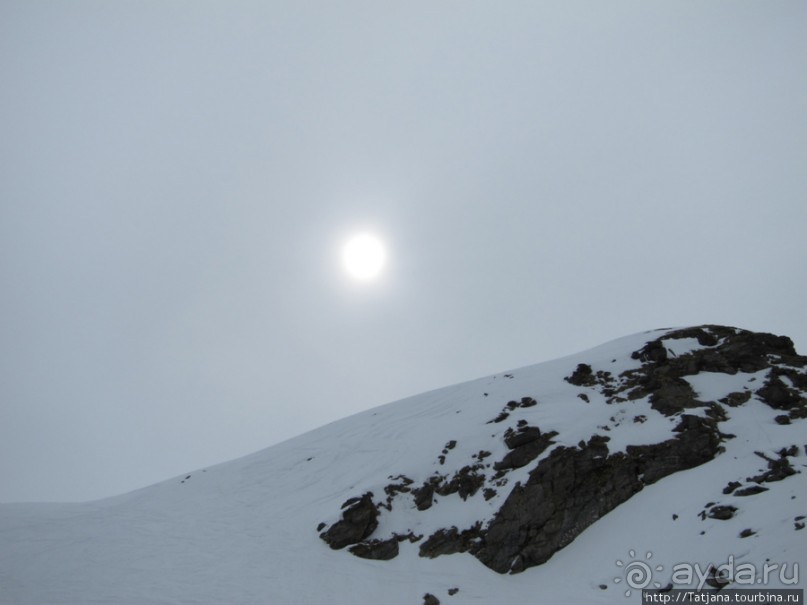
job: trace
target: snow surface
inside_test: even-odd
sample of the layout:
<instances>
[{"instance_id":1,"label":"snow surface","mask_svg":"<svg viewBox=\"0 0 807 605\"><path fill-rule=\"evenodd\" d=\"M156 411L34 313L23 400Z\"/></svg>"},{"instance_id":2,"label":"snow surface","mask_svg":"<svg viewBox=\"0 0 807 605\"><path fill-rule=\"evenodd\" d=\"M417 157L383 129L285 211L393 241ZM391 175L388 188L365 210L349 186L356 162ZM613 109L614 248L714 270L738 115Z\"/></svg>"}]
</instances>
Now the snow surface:
<instances>
[{"instance_id":1,"label":"snow surface","mask_svg":"<svg viewBox=\"0 0 807 605\"><path fill-rule=\"evenodd\" d=\"M803 422L782 426L774 422L777 412L753 398L746 405L727 409L730 417L720 428L736 435L714 461L652 484L583 532L576 540L543 565L515 575L498 575L467 553L429 559L418 557L418 545L402 541L400 556L390 561L370 561L331 549L318 537L317 524L337 521L343 501L371 490L380 501L391 476L406 475L418 484L435 472L451 475L480 450L492 451L490 460L500 460L507 451L501 436L519 418L558 434L555 447L575 444L595 433L608 434L610 451L669 438L677 420L661 416L643 400L608 405L597 389L573 386L564 380L581 362L616 375L641 365L629 355L661 332L632 335L577 355L440 389L360 413L238 460L189 473L122 496L81 504L0 504L0 604L307 604L378 603L419 605L429 592L445 603L638 603L636 591L626 598L625 567L633 560L646 560L659 567L652 579L665 586L676 563L719 564L729 561L789 563L786 579L793 576L792 564L807 568L807 531L794 530L794 518L807 514L805 436ZM526 479L528 467L511 472L506 488L488 502L479 493L465 501L456 494L441 498L427 511L418 512L404 494L395 497L392 512L382 511L374 538L409 530L427 535L438 528L455 525L461 529L493 514L516 481ZM750 498L722 494L729 480L742 481L767 467L756 451L770 455L794 443L801 447L792 464L801 472ZM718 398L764 381L762 374L702 374L688 379L702 400ZM737 505L740 511L731 521L703 520L700 514L709 502ZM508 401L533 396L539 404L511 412L512 422L488 424ZM700 345L682 338L671 341L676 356ZM450 439L458 442L441 465L437 457ZM748 527L757 533L740 539L739 532ZM769 586L789 588L776 577ZM587 393L588 404L577 395Z\"/></svg>"}]
</instances>

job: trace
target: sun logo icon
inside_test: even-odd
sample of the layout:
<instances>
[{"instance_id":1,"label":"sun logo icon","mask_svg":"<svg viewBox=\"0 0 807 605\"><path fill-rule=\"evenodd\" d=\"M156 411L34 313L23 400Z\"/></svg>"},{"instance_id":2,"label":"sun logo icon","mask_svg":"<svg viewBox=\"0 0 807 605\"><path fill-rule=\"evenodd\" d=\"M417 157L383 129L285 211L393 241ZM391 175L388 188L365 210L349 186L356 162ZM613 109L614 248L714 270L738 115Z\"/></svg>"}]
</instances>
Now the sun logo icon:
<instances>
[{"instance_id":1,"label":"sun logo icon","mask_svg":"<svg viewBox=\"0 0 807 605\"><path fill-rule=\"evenodd\" d=\"M615 563L617 567L623 569L623 577L618 576L613 579L615 584L619 584L624 580L627 587L625 591L625 597L630 597L634 589L639 590L647 588L652 584L654 588L660 588L662 584L653 581L653 573L663 571L663 565L656 565L654 568L650 562L654 553L647 551L643 560L636 558L636 551L632 549L627 552L631 560L626 563L618 559Z\"/></svg>"}]
</instances>

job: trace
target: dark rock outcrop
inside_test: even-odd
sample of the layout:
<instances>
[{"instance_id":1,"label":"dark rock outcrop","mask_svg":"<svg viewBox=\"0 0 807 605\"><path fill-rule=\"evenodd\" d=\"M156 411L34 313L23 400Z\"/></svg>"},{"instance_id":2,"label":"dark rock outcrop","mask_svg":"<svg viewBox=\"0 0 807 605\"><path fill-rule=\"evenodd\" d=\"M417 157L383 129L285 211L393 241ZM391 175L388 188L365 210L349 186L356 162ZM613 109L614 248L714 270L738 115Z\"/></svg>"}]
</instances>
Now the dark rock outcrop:
<instances>
[{"instance_id":1,"label":"dark rock outcrop","mask_svg":"<svg viewBox=\"0 0 807 605\"><path fill-rule=\"evenodd\" d=\"M527 408L535 406L538 403L533 397L525 396L518 401L514 400L508 401L507 403L498 415L493 419L487 422L488 424L495 423L499 423L507 419L510 415L510 413L520 408Z\"/></svg>"},{"instance_id":2,"label":"dark rock outcrop","mask_svg":"<svg viewBox=\"0 0 807 605\"><path fill-rule=\"evenodd\" d=\"M627 458L624 454L602 455L596 447L576 448L561 447L556 449L533 470L526 484L514 487L507 499L488 527L481 547L476 555L485 565L500 573L517 572L546 561L559 549L571 542L581 531L642 488L634 471L625 463Z\"/></svg>"},{"instance_id":3,"label":"dark rock outcrop","mask_svg":"<svg viewBox=\"0 0 807 605\"><path fill-rule=\"evenodd\" d=\"M361 558L377 560L389 560L396 557L399 552L399 540L395 537L385 540L371 540L355 544L348 549L351 553Z\"/></svg>"},{"instance_id":4,"label":"dark rock outcrop","mask_svg":"<svg viewBox=\"0 0 807 605\"><path fill-rule=\"evenodd\" d=\"M795 445L789 449L784 449L778 452L779 457L774 459L757 452L758 455L768 462L768 470L758 475L748 478L748 480L758 483L766 483L780 481L797 473L788 459L788 456L792 456L797 455L798 451Z\"/></svg>"},{"instance_id":5,"label":"dark rock outcrop","mask_svg":"<svg viewBox=\"0 0 807 605\"><path fill-rule=\"evenodd\" d=\"M674 431L678 433L678 437L653 445L627 446L626 450L629 457L636 464L635 468L641 477L643 484L649 485L673 473L698 466L714 458L720 448L721 438L716 422L710 419L684 414Z\"/></svg>"},{"instance_id":6,"label":"dark rock outcrop","mask_svg":"<svg viewBox=\"0 0 807 605\"><path fill-rule=\"evenodd\" d=\"M446 496L456 493L464 500L474 495L484 485L485 477L482 471L483 465L479 463L472 465L466 465L454 474L450 481L436 483L435 490L440 496Z\"/></svg>"},{"instance_id":7,"label":"dark rock outcrop","mask_svg":"<svg viewBox=\"0 0 807 605\"><path fill-rule=\"evenodd\" d=\"M427 482L420 487L412 490L416 507L420 511L424 511L430 508L433 504L434 492L434 483Z\"/></svg>"},{"instance_id":8,"label":"dark rock outcrop","mask_svg":"<svg viewBox=\"0 0 807 605\"><path fill-rule=\"evenodd\" d=\"M679 433L676 437L655 445L629 446L626 452L609 455L607 444L608 438L596 435L580 448L558 447L532 471L526 484L515 487L488 527L478 551L474 553L485 565L500 573L517 572L546 561L556 552L568 544L590 525L648 485L672 473L699 465L713 458L718 452L721 439L715 421L685 414L675 430Z\"/></svg>"},{"instance_id":9,"label":"dark rock outcrop","mask_svg":"<svg viewBox=\"0 0 807 605\"><path fill-rule=\"evenodd\" d=\"M468 529L461 531L455 526L447 529L440 529L433 533L426 541L422 543L419 550L420 556L431 558L443 555L471 551L475 550L482 535L481 526L480 522Z\"/></svg>"},{"instance_id":10,"label":"dark rock outcrop","mask_svg":"<svg viewBox=\"0 0 807 605\"><path fill-rule=\"evenodd\" d=\"M541 431L539 427L524 425L513 431L513 428L507 430L504 435L504 440L507 447L511 450L520 446L536 440L541 437Z\"/></svg>"},{"instance_id":11,"label":"dark rock outcrop","mask_svg":"<svg viewBox=\"0 0 807 605\"><path fill-rule=\"evenodd\" d=\"M807 375L792 368L807 368L807 358L796 353L792 341L787 337L711 325L667 332L631 355L644 363L641 368L623 373L620 377L621 384L614 394L625 392L631 401L649 395L652 407L668 416L684 409L703 406L690 387L682 378L704 372L735 374L739 372L750 373L772 368L764 387L757 390L757 395L771 407L784 410L807 410L807 402L798 390L783 383L779 376L785 376L800 389L807 388ZM695 337L703 348L675 357L669 355L663 341ZM730 394L720 402L733 407L744 404L750 398L751 392Z\"/></svg>"},{"instance_id":12,"label":"dark rock outcrop","mask_svg":"<svg viewBox=\"0 0 807 605\"><path fill-rule=\"evenodd\" d=\"M709 511L706 515L710 518L720 520L728 520L734 517L737 510L736 506L728 505L716 505L711 507Z\"/></svg>"},{"instance_id":13,"label":"dark rock outcrop","mask_svg":"<svg viewBox=\"0 0 807 605\"><path fill-rule=\"evenodd\" d=\"M734 495L740 497L755 495L763 492L768 491L768 488L758 485L754 485L740 489L734 492Z\"/></svg>"},{"instance_id":14,"label":"dark rock outcrop","mask_svg":"<svg viewBox=\"0 0 807 605\"><path fill-rule=\"evenodd\" d=\"M428 510L434 502L434 495L447 496L456 493L464 500L476 494L484 484L485 476L482 470L484 466L481 462L471 465L466 465L459 470L449 479L442 475L433 475L419 487L411 490L416 508L420 511Z\"/></svg>"},{"instance_id":15,"label":"dark rock outcrop","mask_svg":"<svg viewBox=\"0 0 807 605\"><path fill-rule=\"evenodd\" d=\"M757 390L757 396L771 407L778 410L790 410L798 406L804 401L799 391L786 385L782 380L780 376L787 376L786 372L772 371L763 387Z\"/></svg>"},{"instance_id":16,"label":"dark rock outcrop","mask_svg":"<svg viewBox=\"0 0 807 605\"><path fill-rule=\"evenodd\" d=\"M541 433L537 427L524 427L516 431L509 430L505 435L505 443L511 449L502 460L494 464L494 468L498 471L520 468L530 463L546 450L553 443L552 439L559 433L553 431L546 433Z\"/></svg>"},{"instance_id":17,"label":"dark rock outcrop","mask_svg":"<svg viewBox=\"0 0 807 605\"><path fill-rule=\"evenodd\" d=\"M723 489L722 493L725 495L728 495L732 493L739 487L741 487L741 483L736 481L732 481L727 484L727 486Z\"/></svg>"},{"instance_id":18,"label":"dark rock outcrop","mask_svg":"<svg viewBox=\"0 0 807 605\"><path fill-rule=\"evenodd\" d=\"M413 482L412 480L404 475L400 475L396 477L391 476L388 478L399 481L398 483L390 483L384 487L384 491L387 496L386 503L379 505L384 507L388 510L391 510L392 501L398 493L407 493L411 491L410 486Z\"/></svg>"},{"instance_id":19,"label":"dark rock outcrop","mask_svg":"<svg viewBox=\"0 0 807 605\"><path fill-rule=\"evenodd\" d=\"M332 549L340 549L346 546L360 542L371 535L378 525L377 518L380 512L372 500L373 496L372 492L368 492L359 498L351 498L342 505L343 510L342 518L319 535Z\"/></svg>"}]
</instances>

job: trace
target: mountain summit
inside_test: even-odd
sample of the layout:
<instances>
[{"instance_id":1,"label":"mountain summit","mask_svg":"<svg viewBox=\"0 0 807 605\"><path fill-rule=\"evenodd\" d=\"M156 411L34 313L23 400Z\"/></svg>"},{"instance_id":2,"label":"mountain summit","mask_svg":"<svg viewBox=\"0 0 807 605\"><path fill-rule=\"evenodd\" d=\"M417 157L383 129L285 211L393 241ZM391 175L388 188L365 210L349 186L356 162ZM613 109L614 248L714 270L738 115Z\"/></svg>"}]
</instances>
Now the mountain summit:
<instances>
[{"instance_id":1,"label":"mountain summit","mask_svg":"<svg viewBox=\"0 0 807 605\"><path fill-rule=\"evenodd\" d=\"M573 356L448 387L363 412L238 460L204 469L119 497L83 504L8 504L0 506L0 603L244 603L513 603L532 602L621 603L643 587L804 587L799 568L807 561L804 530L807 511L805 420L807 416L807 357L799 356L787 337L713 325L636 334Z\"/></svg>"}]
</instances>

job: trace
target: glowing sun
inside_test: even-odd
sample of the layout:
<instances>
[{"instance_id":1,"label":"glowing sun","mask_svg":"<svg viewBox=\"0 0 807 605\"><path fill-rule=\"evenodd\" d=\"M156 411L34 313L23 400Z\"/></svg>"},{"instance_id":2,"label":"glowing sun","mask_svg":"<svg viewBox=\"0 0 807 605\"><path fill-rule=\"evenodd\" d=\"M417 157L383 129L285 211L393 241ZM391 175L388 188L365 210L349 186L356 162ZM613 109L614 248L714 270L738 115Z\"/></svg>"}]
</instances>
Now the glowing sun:
<instances>
[{"instance_id":1,"label":"glowing sun","mask_svg":"<svg viewBox=\"0 0 807 605\"><path fill-rule=\"evenodd\" d=\"M358 280L369 280L378 276L384 267L386 259L386 253L382 242L376 237L370 234L365 233L354 236L347 241L342 250L342 260L345 268L350 276Z\"/></svg>"}]
</instances>

